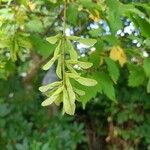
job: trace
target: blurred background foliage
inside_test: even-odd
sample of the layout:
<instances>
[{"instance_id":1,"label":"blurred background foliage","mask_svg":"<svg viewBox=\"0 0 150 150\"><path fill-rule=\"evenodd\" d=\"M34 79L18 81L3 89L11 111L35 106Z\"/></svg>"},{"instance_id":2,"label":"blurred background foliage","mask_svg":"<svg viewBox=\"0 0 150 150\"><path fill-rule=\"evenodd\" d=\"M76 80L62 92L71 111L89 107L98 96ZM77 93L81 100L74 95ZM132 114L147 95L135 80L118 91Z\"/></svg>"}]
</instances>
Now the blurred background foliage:
<instances>
[{"instance_id":1,"label":"blurred background foliage","mask_svg":"<svg viewBox=\"0 0 150 150\"><path fill-rule=\"evenodd\" d=\"M68 0L67 19L67 27L66 34L84 37L89 37L97 39L97 43L91 49L77 43L74 43L81 55L80 59L87 60L93 63L93 68L84 73L99 81L99 85L92 88L85 88L86 94L82 99L82 106L78 103L76 113L73 117L62 115L61 108L57 108L53 105L47 108L42 108L40 105L44 97L38 90L38 89L46 75L51 79L45 82L52 82L56 79L54 70L47 74L39 68L51 57L55 46L46 41L45 38L56 34L62 30L63 16L63 0L0 0L0 150L91 150L150 150L150 88L150 75L149 71L150 63L149 59L150 39L150 4L148 0ZM113 47L119 51L117 47L124 51L127 57L125 60L118 58L118 62L109 59L109 54ZM112 102L112 100L117 99L117 103ZM81 107L86 105L85 110Z\"/></svg>"}]
</instances>

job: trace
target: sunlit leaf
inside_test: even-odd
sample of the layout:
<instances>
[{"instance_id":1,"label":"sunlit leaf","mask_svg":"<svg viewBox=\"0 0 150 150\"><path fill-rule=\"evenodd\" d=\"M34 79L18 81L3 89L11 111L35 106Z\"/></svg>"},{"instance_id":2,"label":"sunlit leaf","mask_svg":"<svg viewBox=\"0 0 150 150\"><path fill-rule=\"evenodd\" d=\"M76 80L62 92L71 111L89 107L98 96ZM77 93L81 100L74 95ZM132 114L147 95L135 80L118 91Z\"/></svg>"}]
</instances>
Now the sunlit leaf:
<instances>
[{"instance_id":1,"label":"sunlit leaf","mask_svg":"<svg viewBox=\"0 0 150 150\"><path fill-rule=\"evenodd\" d=\"M43 66L43 70L47 70L51 68L51 67L57 59L59 56L56 56L54 57Z\"/></svg>"},{"instance_id":2,"label":"sunlit leaf","mask_svg":"<svg viewBox=\"0 0 150 150\"><path fill-rule=\"evenodd\" d=\"M78 42L88 46L93 46L97 41L98 40L92 39L79 39Z\"/></svg>"},{"instance_id":3,"label":"sunlit leaf","mask_svg":"<svg viewBox=\"0 0 150 150\"><path fill-rule=\"evenodd\" d=\"M77 54L77 53L73 47L72 43L67 39L66 43L66 47L69 53L72 60L77 60L78 55Z\"/></svg>"},{"instance_id":4,"label":"sunlit leaf","mask_svg":"<svg viewBox=\"0 0 150 150\"><path fill-rule=\"evenodd\" d=\"M64 88L63 93L63 108L64 112L70 115L74 115L75 111L75 104L72 104L69 98L67 90Z\"/></svg>"},{"instance_id":5,"label":"sunlit leaf","mask_svg":"<svg viewBox=\"0 0 150 150\"><path fill-rule=\"evenodd\" d=\"M62 34L57 34L57 35L46 38L46 39L49 43L54 44L57 42L61 35Z\"/></svg>"},{"instance_id":6,"label":"sunlit leaf","mask_svg":"<svg viewBox=\"0 0 150 150\"><path fill-rule=\"evenodd\" d=\"M88 86L95 86L97 83L97 81L93 79L92 79L81 77L77 78L75 78L76 81L83 85Z\"/></svg>"},{"instance_id":7,"label":"sunlit leaf","mask_svg":"<svg viewBox=\"0 0 150 150\"><path fill-rule=\"evenodd\" d=\"M41 105L43 106L47 106L52 104L58 97L58 95L54 96L52 96L48 98L44 101L43 101Z\"/></svg>"},{"instance_id":8,"label":"sunlit leaf","mask_svg":"<svg viewBox=\"0 0 150 150\"><path fill-rule=\"evenodd\" d=\"M80 67L84 69L88 69L88 68L92 67L93 64L89 62L84 62L78 61L77 63Z\"/></svg>"},{"instance_id":9,"label":"sunlit leaf","mask_svg":"<svg viewBox=\"0 0 150 150\"><path fill-rule=\"evenodd\" d=\"M57 106L61 106L60 105L62 101L62 94L59 94L59 95L54 102Z\"/></svg>"},{"instance_id":10,"label":"sunlit leaf","mask_svg":"<svg viewBox=\"0 0 150 150\"><path fill-rule=\"evenodd\" d=\"M45 92L48 91L48 90L58 86L62 84L62 82L60 81L56 81L58 82L54 82L50 84L43 86L39 87L39 89L41 92Z\"/></svg>"},{"instance_id":11,"label":"sunlit leaf","mask_svg":"<svg viewBox=\"0 0 150 150\"><path fill-rule=\"evenodd\" d=\"M61 42L60 40L54 52L54 57L55 57L60 54L61 48Z\"/></svg>"},{"instance_id":12,"label":"sunlit leaf","mask_svg":"<svg viewBox=\"0 0 150 150\"><path fill-rule=\"evenodd\" d=\"M64 86L60 87L48 98L44 101L43 101L41 105L43 106L47 106L51 104L58 98L60 93L63 91L64 87L62 87Z\"/></svg>"},{"instance_id":13,"label":"sunlit leaf","mask_svg":"<svg viewBox=\"0 0 150 150\"><path fill-rule=\"evenodd\" d=\"M74 92L71 84L69 78L66 78L66 85L68 93L68 96L70 100L71 104L74 104L75 100L76 96L75 98L75 93Z\"/></svg>"},{"instance_id":14,"label":"sunlit leaf","mask_svg":"<svg viewBox=\"0 0 150 150\"><path fill-rule=\"evenodd\" d=\"M119 61L120 65L122 66L127 62L127 58L125 53L123 49L122 48L118 46L115 46L111 49L110 54L110 58L114 60L115 61Z\"/></svg>"},{"instance_id":15,"label":"sunlit leaf","mask_svg":"<svg viewBox=\"0 0 150 150\"><path fill-rule=\"evenodd\" d=\"M61 79L62 79L62 68L61 70L62 66L61 55L58 59L58 61L56 71L57 76Z\"/></svg>"}]
</instances>

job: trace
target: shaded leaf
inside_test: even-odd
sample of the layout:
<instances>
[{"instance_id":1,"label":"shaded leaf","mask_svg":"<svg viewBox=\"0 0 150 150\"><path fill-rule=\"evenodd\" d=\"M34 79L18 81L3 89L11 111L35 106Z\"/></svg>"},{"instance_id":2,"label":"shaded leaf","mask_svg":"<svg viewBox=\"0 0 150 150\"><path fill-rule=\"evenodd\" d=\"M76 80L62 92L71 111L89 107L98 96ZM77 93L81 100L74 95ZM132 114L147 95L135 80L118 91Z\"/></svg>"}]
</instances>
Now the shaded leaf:
<instances>
[{"instance_id":1,"label":"shaded leaf","mask_svg":"<svg viewBox=\"0 0 150 150\"><path fill-rule=\"evenodd\" d=\"M53 52L55 47L53 46L55 45L50 44L50 43L43 39L38 35L31 35L30 37L34 50L44 57L45 58L49 56Z\"/></svg>"},{"instance_id":2,"label":"shaded leaf","mask_svg":"<svg viewBox=\"0 0 150 150\"><path fill-rule=\"evenodd\" d=\"M108 8L108 22L110 26L112 34L114 34L114 36L117 31L118 30L122 28L122 22L120 18L121 14L120 3L118 0L113 1L115 0L108 0L106 1Z\"/></svg>"},{"instance_id":3,"label":"shaded leaf","mask_svg":"<svg viewBox=\"0 0 150 150\"><path fill-rule=\"evenodd\" d=\"M136 87L142 84L143 84L144 80L145 80L145 76L144 71L140 66L132 65L130 65L129 68L129 72L128 85L132 87Z\"/></svg>"},{"instance_id":4,"label":"shaded leaf","mask_svg":"<svg viewBox=\"0 0 150 150\"><path fill-rule=\"evenodd\" d=\"M143 66L146 76L149 77L150 77L150 58L148 58L150 57L146 58L145 57Z\"/></svg>"},{"instance_id":5,"label":"shaded leaf","mask_svg":"<svg viewBox=\"0 0 150 150\"><path fill-rule=\"evenodd\" d=\"M147 92L150 93L150 78L149 78L147 86Z\"/></svg>"},{"instance_id":6,"label":"shaded leaf","mask_svg":"<svg viewBox=\"0 0 150 150\"><path fill-rule=\"evenodd\" d=\"M81 96L85 95L85 91L83 91L74 87L73 86L73 90L76 91L74 92Z\"/></svg>"},{"instance_id":7,"label":"shaded leaf","mask_svg":"<svg viewBox=\"0 0 150 150\"><path fill-rule=\"evenodd\" d=\"M71 24L76 25L77 24L78 12L78 5L74 3L72 3L68 6L67 13L67 19Z\"/></svg>"},{"instance_id":8,"label":"shaded leaf","mask_svg":"<svg viewBox=\"0 0 150 150\"><path fill-rule=\"evenodd\" d=\"M103 72L95 72L97 73L93 74L94 79L97 80L98 84L97 85L97 89L100 93L103 92L107 97L113 101L117 102L116 101L115 91L112 80L110 79L109 75Z\"/></svg>"},{"instance_id":9,"label":"shaded leaf","mask_svg":"<svg viewBox=\"0 0 150 150\"><path fill-rule=\"evenodd\" d=\"M149 33L150 25L150 21L146 18L141 18L141 15L140 17L136 17L136 22L137 22L139 26L142 31L141 34L142 32L143 36L148 37L146 38L150 39L150 31Z\"/></svg>"},{"instance_id":10,"label":"shaded leaf","mask_svg":"<svg viewBox=\"0 0 150 150\"><path fill-rule=\"evenodd\" d=\"M109 58L105 58L105 61L107 65L107 68L109 72L109 74L114 82L116 83L119 77L120 73L119 74L119 69L117 65L113 60Z\"/></svg>"}]
</instances>

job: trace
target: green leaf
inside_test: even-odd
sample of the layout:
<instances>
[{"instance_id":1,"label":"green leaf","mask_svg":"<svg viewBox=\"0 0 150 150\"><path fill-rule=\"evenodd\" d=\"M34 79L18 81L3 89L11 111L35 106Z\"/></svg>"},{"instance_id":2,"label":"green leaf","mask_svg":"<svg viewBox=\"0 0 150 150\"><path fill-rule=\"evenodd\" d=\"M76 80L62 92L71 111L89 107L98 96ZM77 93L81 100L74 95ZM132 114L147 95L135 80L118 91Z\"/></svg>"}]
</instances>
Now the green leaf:
<instances>
[{"instance_id":1,"label":"green leaf","mask_svg":"<svg viewBox=\"0 0 150 150\"><path fill-rule=\"evenodd\" d=\"M54 57L55 57L60 54L61 45L61 41L60 40L54 52Z\"/></svg>"},{"instance_id":2,"label":"green leaf","mask_svg":"<svg viewBox=\"0 0 150 150\"><path fill-rule=\"evenodd\" d=\"M29 35L25 34L18 34L20 35L16 35L17 41L19 46L24 48L31 49L32 47L31 41Z\"/></svg>"},{"instance_id":3,"label":"green leaf","mask_svg":"<svg viewBox=\"0 0 150 150\"><path fill-rule=\"evenodd\" d=\"M43 86L39 87L39 89L41 92L45 92L49 90L54 88L55 87L60 86L62 83L62 81L56 81L58 82L54 82L50 84Z\"/></svg>"},{"instance_id":4,"label":"green leaf","mask_svg":"<svg viewBox=\"0 0 150 150\"><path fill-rule=\"evenodd\" d=\"M115 83L116 83L119 77L120 73L119 74L119 69L117 65L112 59L107 57L106 59L105 57L105 63L106 61L108 71L110 76L114 82Z\"/></svg>"},{"instance_id":5,"label":"green leaf","mask_svg":"<svg viewBox=\"0 0 150 150\"><path fill-rule=\"evenodd\" d=\"M66 73L67 76L71 78L77 78L77 79L81 76L79 74L73 73Z\"/></svg>"},{"instance_id":6,"label":"green leaf","mask_svg":"<svg viewBox=\"0 0 150 150\"><path fill-rule=\"evenodd\" d=\"M27 31L31 32L40 33L44 32L44 27L40 19L38 18L33 18L35 19L31 19L25 26Z\"/></svg>"},{"instance_id":7,"label":"green leaf","mask_svg":"<svg viewBox=\"0 0 150 150\"><path fill-rule=\"evenodd\" d=\"M66 61L66 66L69 70L71 73L78 75L78 74L72 66L71 64Z\"/></svg>"},{"instance_id":8,"label":"green leaf","mask_svg":"<svg viewBox=\"0 0 150 150\"><path fill-rule=\"evenodd\" d=\"M98 92L95 86L91 88L92 87L86 87L82 85L77 86L78 88L83 89L84 89L85 94L80 96L80 100L82 103L84 110L87 102L88 102L93 98L95 98Z\"/></svg>"},{"instance_id":9,"label":"green leaf","mask_svg":"<svg viewBox=\"0 0 150 150\"><path fill-rule=\"evenodd\" d=\"M92 39L84 39L80 38L78 41L78 42L83 44L87 46L93 46L97 41L98 40Z\"/></svg>"},{"instance_id":10,"label":"green leaf","mask_svg":"<svg viewBox=\"0 0 150 150\"><path fill-rule=\"evenodd\" d=\"M150 78L149 78L147 86L147 93L150 93Z\"/></svg>"},{"instance_id":11,"label":"green leaf","mask_svg":"<svg viewBox=\"0 0 150 150\"><path fill-rule=\"evenodd\" d=\"M11 111L11 110L8 104L7 103L5 104L0 104L0 117L4 117L8 115Z\"/></svg>"},{"instance_id":12,"label":"green leaf","mask_svg":"<svg viewBox=\"0 0 150 150\"><path fill-rule=\"evenodd\" d=\"M88 68L92 67L93 64L89 62L84 62L78 61L77 63L80 67L84 69L88 69Z\"/></svg>"},{"instance_id":13,"label":"green leaf","mask_svg":"<svg viewBox=\"0 0 150 150\"><path fill-rule=\"evenodd\" d=\"M76 81L83 85L88 86L95 86L97 83L97 81L93 79L92 79L81 77L77 78L75 78Z\"/></svg>"},{"instance_id":14,"label":"green leaf","mask_svg":"<svg viewBox=\"0 0 150 150\"><path fill-rule=\"evenodd\" d=\"M19 50L19 46L17 40L15 38L14 42L10 45L10 55L13 62L14 60L14 63L17 59L17 53Z\"/></svg>"},{"instance_id":15,"label":"green leaf","mask_svg":"<svg viewBox=\"0 0 150 150\"><path fill-rule=\"evenodd\" d=\"M146 58L145 57L143 66L146 76L149 77L150 77L150 58Z\"/></svg>"},{"instance_id":16,"label":"green leaf","mask_svg":"<svg viewBox=\"0 0 150 150\"><path fill-rule=\"evenodd\" d=\"M70 24L76 25L77 24L78 12L78 5L76 3L72 3L68 6L67 13L67 18L68 22L72 23Z\"/></svg>"},{"instance_id":17,"label":"green leaf","mask_svg":"<svg viewBox=\"0 0 150 150\"><path fill-rule=\"evenodd\" d=\"M110 99L115 102L116 102L115 90L113 84L112 80L110 79L109 75L103 72L97 72L93 74L94 79L97 80L98 83L96 87L99 92L101 93L101 91Z\"/></svg>"},{"instance_id":18,"label":"green leaf","mask_svg":"<svg viewBox=\"0 0 150 150\"><path fill-rule=\"evenodd\" d=\"M52 53L54 50L55 46L51 44L45 40L43 39L38 35L31 35L30 38L33 46L33 50L37 52L39 52L37 53L41 55L45 58L47 58L51 53L52 55Z\"/></svg>"},{"instance_id":19,"label":"green leaf","mask_svg":"<svg viewBox=\"0 0 150 150\"><path fill-rule=\"evenodd\" d=\"M86 62L74 60L67 60L67 62L66 60L67 64L75 65L78 64L78 66L84 69L88 69L88 68L92 67L93 64L90 62Z\"/></svg>"},{"instance_id":20,"label":"green leaf","mask_svg":"<svg viewBox=\"0 0 150 150\"><path fill-rule=\"evenodd\" d=\"M98 93L97 88L98 83L97 85L92 87L93 88L85 86L78 83L79 82L72 81L73 87L73 88L77 95L78 93L79 97L77 100L81 102L82 102L83 108L85 108L86 103L93 98L95 98L97 93ZM81 91L81 92L75 89L82 89L85 91Z\"/></svg>"},{"instance_id":21,"label":"green leaf","mask_svg":"<svg viewBox=\"0 0 150 150\"><path fill-rule=\"evenodd\" d=\"M98 9L99 11L100 8L98 4L97 3L93 3L95 2L91 0L78 0L81 5L91 11L94 9Z\"/></svg>"},{"instance_id":22,"label":"green leaf","mask_svg":"<svg viewBox=\"0 0 150 150\"><path fill-rule=\"evenodd\" d=\"M89 31L89 33L92 37L96 38L100 36L103 32L103 29L100 25L98 29L93 29Z\"/></svg>"},{"instance_id":23,"label":"green leaf","mask_svg":"<svg viewBox=\"0 0 150 150\"><path fill-rule=\"evenodd\" d=\"M80 38L81 37L75 36L68 36L67 39L75 41L78 41Z\"/></svg>"},{"instance_id":24,"label":"green leaf","mask_svg":"<svg viewBox=\"0 0 150 150\"><path fill-rule=\"evenodd\" d=\"M47 41L52 44L55 44L61 36L61 34L57 34L57 35L46 38Z\"/></svg>"},{"instance_id":25,"label":"green leaf","mask_svg":"<svg viewBox=\"0 0 150 150\"><path fill-rule=\"evenodd\" d=\"M64 87L65 86L62 86L60 87L56 90L52 96L58 95L63 91Z\"/></svg>"},{"instance_id":26,"label":"green leaf","mask_svg":"<svg viewBox=\"0 0 150 150\"><path fill-rule=\"evenodd\" d=\"M85 45L89 46L93 46L97 41L98 40L92 39L88 39L82 38L75 36L69 36L68 39L75 41L76 41Z\"/></svg>"},{"instance_id":27,"label":"green leaf","mask_svg":"<svg viewBox=\"0 0 150 150\"><path fill-rule=\"evenodd\" d=\"M66 42L66 48L68 51L70 55L70 58L73 60L77 60L78 56L76 51L73 47L72 43L67 39Z\"/></svg>"},{"instance_id":28,"label":"green leaf","mask_svg":"<svg viewBox=\"0 0 150 150\"><path fill-rule=\"evenodd\" d=\"M58 59L58 61L56 71L57 76L61 79L62 79L62 74L61 65L62 67L61 55Z\"/></svg>"},{"instance_id":29,"label":"green leaf","mask_svg":"<svg viewBox=\"0 0 150 150\"><path fill-rule=\"evenodd\" d=\"M81 96L85 95L85 91L83 91L74 87L73 86L73 91L74 89L75 93Z\"/></svg>"},{"instance_id":30,"label":"green leaf","mask_svg":"<svg viewBox=\"0 0 150 150\"><path fill-rule=\"evenodd\" d=\"M132 65L130 65L129 68L129 74L130 72L128 80L128 85L132 87L136 87L142 84L143 84L144 80L145 80L145 76L144 71L140 66Z\"/></svg>"},{"instance_id":31,"label":"green leaf","mask_svg":"<svg viewBox=\"0 0 150 150\"><path fill-rule=\"evenodd\" d=\"M60 87L51 95L53 96L51 96L44 101L43 101L41 105L43 106L47 106L51 104L58 98L60 93L63 91L64 87L62 87L64 86Z\"/></svg>"},{"instance_id":32,"label":"green leaf","mask_svg":"<svg viewBox=\"0 0 150 150\"><path fill-rule=\"evenodd\" d=\"M138 24L142 32L141 33L141 34L149 39L150 39L150 31L149 33L150 25L150 20L149 20L146 18L141 18L141 15L140 17L136 17L136 20L135 20ZM134 21L134 20L133 19L133 21Z\"/></svg>"},{"instance_id":33,"label":"green leaf","mask_svg":"<svg viewBox=\"0 0 150 150\"><path fill-rule=\"evenodd\" d=\"M62 94L59 94L59 95L55 101L54 102L57 106L61 106L60 105L62 101Z\"/></svg>"},{"instance_id":34,"label":"green leaf","mask_svg":"<svg viewBox=\"0 0 150 150\"><path fill-rule=\"evenodd\" d=\"M64 88L63 93L63 111L68 114L70 115L74 115L75 111L75 104L72 104L70 101L67 90Z\"/></svg>"},{"instance_id":35,"label":"green leaf","mask_svg":"<svg viewBox=\"0 0 150 150\"><path fill-rule=\"evenodd\" d=\"M47 106L52 104L58 97L60 95L54 95L56 96L52 96L48 98L44 101L43 101L41 105L43 106Z\"/></svg>"},{"instance_id":36,"label":"green leaf","mask_svg":"<svg viewBox=\"0 0 150 150\"><path fill-rule=\"evenodd\" d=\"M43 70L47 70L51 68L51 67L58 58L59 56L60 55L54 57L43 66Z\"/></svg>"},{"instance_id":37,"label":"green leaf","mask_svg":"<svg viewBox=\"0 0 150 150\"><path fill-rule=\"evenodd\" d=\"M74 92L71 84L69 78L66 77L66 85L68 93L68 96L71 102L71 104L74 104L75 100L76 96L75 98L75 93Z\"/></svg>"},{"instance_id":38,"label":"green leaf","mask_svg":"<svg viewBox=\"0 0 150 150\"><path fill-rule=\"evenodd\" d=\"M122 22L120 18L121 13L122 15L120 8L120 4L118 0L107 0L106 3L108 7L108 22L110 26L112 34L115 35L116 31L122 28Z\"/></svg>"},{"instance_id":39,"label":"green leaf","mask_svg":"<svg viewBox=\"0 0 150 150\"><path fill-rule=\"evenodd\" d=\"M147 14L150 18L150 6L148 2L148 4L146 3L144 4L138 3L134 5L139 6L141 6L138 8L143 7L147 13ZM141 16L140 14L139 16ZM139 10L140 10L140 9L139 8ZM143 15L142 14L142 16L143 16Z\"/></svg>"},{"instance_id":40,"label":"green leaf","mask_svg":"<svg viewBox=\"0 0 150 150\"><path fill-rule=\"evenodd\" d=\"M91 52L93 53L88 56L89 61L93 63L93 67L97 68L98 67L100 66L100 62L103 60L103 56L100 54L103 54L104 44L103 46L104 42L103 44L102 40L98 40L96 44L93 46L97 49L93 52Z\"/></svg>"},{"instance_id":41,"label":"green leaf","mask_svg":"<svg viewBox=\"0 0 150 150\"><path fill-rule=\"evenodd\" d=\"M115 35L113 34L111 35L107 35L102 37L103 40L112 45L120 45L120 40L116 37L116 33Z\"/></svg>"}]
</instances>

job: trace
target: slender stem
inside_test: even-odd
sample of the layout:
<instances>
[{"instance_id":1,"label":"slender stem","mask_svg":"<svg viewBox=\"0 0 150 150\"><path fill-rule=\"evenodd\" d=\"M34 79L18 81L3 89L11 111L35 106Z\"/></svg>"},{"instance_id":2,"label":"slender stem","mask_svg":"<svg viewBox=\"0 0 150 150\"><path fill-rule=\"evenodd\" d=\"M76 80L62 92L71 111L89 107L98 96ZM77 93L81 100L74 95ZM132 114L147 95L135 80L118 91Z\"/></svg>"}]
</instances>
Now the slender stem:
<instances>
[{"instance_id":1,"label":"slender stem","mask_svg":"<svg viewBox=\"0 0 150 150\"><path fill-rule=\"evenodd\" d=\"M65 50L66 36L65 32L66 30L66 14L67 4L67 0L64 0L64 16L63 20L64 18L63 27L63 36L62 49L61 58L62 56L62 70L63 82L65 86Z\"/></svg>"},{"instance_id":2,"label":"slender stem","mask_svg":"<svg viewBox=\"0 0 150 150\"><path fill-rule=\"evenodd\" d=\"M64 16L63 29L63 34L65 37L66 24L66 16L67 4L67 0L64 0Z\"/></svg>"}]
</instances>

